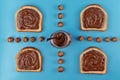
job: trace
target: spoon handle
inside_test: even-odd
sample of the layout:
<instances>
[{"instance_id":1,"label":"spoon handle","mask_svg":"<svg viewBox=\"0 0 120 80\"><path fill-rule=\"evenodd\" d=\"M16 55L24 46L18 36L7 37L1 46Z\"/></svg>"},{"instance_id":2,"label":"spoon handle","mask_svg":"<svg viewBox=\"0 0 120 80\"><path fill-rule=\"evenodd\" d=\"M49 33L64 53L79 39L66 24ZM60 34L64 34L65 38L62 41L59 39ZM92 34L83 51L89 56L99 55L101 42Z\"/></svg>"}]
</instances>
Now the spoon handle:
<instances>
[{"instance_id":1,"label":"spoon handle","mask_svg":"<svg viewBox=\"0 0 120 80\"><path fill-rule=\"evenodd\" d=\"M53 38L48 38L47 41L49 41L56 38L57 37L51 37Z\"/></svg>"}]
</instances>

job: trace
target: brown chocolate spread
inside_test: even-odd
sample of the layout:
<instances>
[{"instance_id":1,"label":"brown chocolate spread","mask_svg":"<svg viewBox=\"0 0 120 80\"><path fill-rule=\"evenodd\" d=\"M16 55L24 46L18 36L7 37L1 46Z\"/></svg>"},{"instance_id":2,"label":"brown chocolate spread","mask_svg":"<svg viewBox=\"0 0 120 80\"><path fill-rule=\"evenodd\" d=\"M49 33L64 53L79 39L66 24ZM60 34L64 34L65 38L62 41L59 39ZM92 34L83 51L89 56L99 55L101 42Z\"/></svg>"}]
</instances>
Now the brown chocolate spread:
<instances>
[{"instance_id":1,"label":"brown chocolate spread","mask_svg":"<svg viewBox=\"0 0 120 80\"><path fill-rule=\"evenodd\" d=\"M92 8L88 8L83 14L83 18L82 16L83 22L84 29L85 28L95 28L99 29L103 27L105 20L104 21L105 16L104 12L99 8L95 7L90 7Z\"/></svg>"},{"instance_id":2,"label":"brown chocolate spread","mask_svg":"<svg viewBox=\"0 0 120 80\"><path fill-rule=\"evenodd\" d=\"M86 71L103 71L105 66L105 59L104 55L97 51L93 50L92 50L90 51L89 51L83 55L82 62L83 60L82 67L83 65L83 70Z\"/></svg>"},{"instance_id":3,"label":"brown chocolate spread","mask_svg":"<svg viewBox=\"0 0 120 80\"><path fill-rule=\"evenodd\" d=\"M65 46L67 43L67 35L66 37L65 33L61 32L57 33L54 34L54 39L53 40L54 44L60 47Z\"/></svg>"},{"instance_id":4,"label":"brown chocolate spread","mask_svg":"<svg viewBox=\"0 0 120 80\"><path fill-rule=\"evenodd\" d=\"M18 60L18 67L19 69L28 70L35 70L39 69L40 65L39 62L39 58L38 54L34 51L30 50L28 50L23 52L19 55Z\"/></svg>"},{"instance_id":5,"label":"brown chocolate spread","mask_svg":"<svg viewBox=\"0 0 120 80\"><path fill-rule=\"evenodd\" d=\"M17 22L18 28L22 30L29 29L38 29L39 27L40 16L39 15L35 10L31 9L24 9L20 11L17 15Z\"/></svg>"}]
</instances>

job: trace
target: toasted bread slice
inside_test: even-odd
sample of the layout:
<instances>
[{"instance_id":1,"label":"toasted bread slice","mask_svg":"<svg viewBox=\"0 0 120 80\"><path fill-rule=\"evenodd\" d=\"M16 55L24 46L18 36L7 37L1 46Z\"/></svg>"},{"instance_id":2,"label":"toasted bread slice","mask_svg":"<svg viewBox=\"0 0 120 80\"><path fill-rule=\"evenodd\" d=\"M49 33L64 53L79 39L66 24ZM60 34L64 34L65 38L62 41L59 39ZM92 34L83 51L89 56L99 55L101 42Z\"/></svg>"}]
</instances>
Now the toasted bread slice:
<instances>
[{"instance_id":1,"label":"toasted bread slice","mask_svg":"<svg viewBox=\"0 0 120 80\"><path fill-rule=\"evenodd\" d=\"M20 32L38 32L42 31L42 14L36 7L32 6L24 6L20 8L16 13L15 19L16 21L16 30ZM28 12L26 12L28 14L26 14L25 14L26 13L23 11L28 10L30 11ZM20 16L19 13L20 15L20 11L22 15L23 14L24 14L26 15ZM22 27L23 25L24 27L24 28ZM22 28L23 29L20 28L21 26ZM25 28L26 26L28 28ZM32 28L30 27L35 27L33 28ZM35 26L36 24L37 26ZM36 27L38 28L34 28Z\"/></svg>"},{"instance_id":2,"label":"toasted bread slice","mask_svg":"<svg viewBox=\"0 0 120 80\"><path fill-rule=\"evenodd\" d=\"M38 72L42 70L42 57L39 51L40 50L35 49L37 48L30 47L26 47L24 48L17 53L16 58L16 70L20 72L24 71L25 72ZM37 68L35 67L38 66ZM24 61L21 61L22 60Z\"/></svg>"},{"instance_id":3,"label":"toasted bread slice","mask_svg":"<svg viewBox=\"0 0 120 80\"><path fill-rule=\"evenodd\" d=\"M107 27L107 21L108 17L106 12L100 5L96 4L92 4L88 6L84 9L82 11L80 15L80 17L81 21L80 19L81 27L80 25L81 30L92 31L90 30L97 31L106 31Z\"/></svg>"},{"instance_id":4,"label":"toasted bread slice","mask_svg":"<svg viewBox=\"0 0 120 80\"><path fill-rule=\"evenodd\" d=\"M80 56L80 72L83 73L100 74L105 74L106 72L107 57L103 52L104 51L102 51L98 48L94 47L90 47L88 48L82 52L82 54ZM95 51L96 52L91 52L91 51ZM96 67L97 65L97 69ZM88 57L85 57L86 56Z\"/></svg>"}]
</instances>

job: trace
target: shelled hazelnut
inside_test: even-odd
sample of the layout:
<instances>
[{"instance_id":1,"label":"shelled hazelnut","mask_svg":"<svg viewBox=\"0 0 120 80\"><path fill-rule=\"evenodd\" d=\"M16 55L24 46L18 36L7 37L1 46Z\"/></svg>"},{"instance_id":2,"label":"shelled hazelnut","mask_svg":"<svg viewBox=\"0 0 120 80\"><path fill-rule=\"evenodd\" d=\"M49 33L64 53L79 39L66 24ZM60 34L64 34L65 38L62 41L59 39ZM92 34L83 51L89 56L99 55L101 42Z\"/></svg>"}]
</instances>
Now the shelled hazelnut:
<instances>
[{"instance_id":1,"label":"shelled hazelnut","mask_svg":"<svg viewBox=\"0 0 120 80\"><path fill-rule=\"evenodd\" d=\"M63 26L63 22L58 22L58 27L62 27Z\"/></svg>"},{"instance_id":2,"label":"shelled hazelnut","mask_svg":"<svg viewBox=\"0 0 120 80\"><path fill-rule=\"evenodd\" d=\"M59 51L58 54L59 57L61 57L65 54L61 51Z\"/></svg>"},{"instance_id":3,"label":"shelled hazelnut","mask_svg":"<svg viewBox=\"0 0 120 80\"><path fill-rule=\"evenodd\" d=\"M110 38L108 37L106 37L105 40L106 42L110 42Z\"/></svg>"},{"instance_id":4,"label":"shelled hazelnut","mask_svg":"<svg viewBox=\"0 0 120 80\"><path fill-rule=\"evenodd\" d=\"M112 40L113 42L117 42L118 40L118 38L117 37L113 37Z\"/></svg>"},{"instance_id":5,"label":"shelled hazelnut","mask_svg":"<svg viewBox=\"0 0 120 80\"><path fill-rule=\"evenodd\" d=\"M28 40L28 37L23 37L22 41L25 42L29 41Z\"/></svg>"},{"instance_id":6,"label":"shelled hazelnut","mask_svg":"<svg viewBox=\"0 0 120 80\"><path fill-rule=\"evenodd\" d=\"M83 36L79 36L78 39L79 41L83 41L84 39L84 37Z\"/></svg>"},{"instance_id":7,"label":"shelled hazelnut","mask_svg":"<svg viewBox=\"0 0 120 80\"><path fill-rule=\"evenodd\" d=\"M18 36L15 40L18 44L21 40Z\"/></svg>"},{"instance_id":8,"label":"shelled hazelnut","mask_svg":"<svg viewBox=\"0 0 120 80\"><path fill-rule=\"evenodd\" d=\"M63 10L63 6L62 5L58 5L58 10Z\"/></svg>"},{"instance_id":9,"label":"shelled hazelnut","mask_svg":"<svg viewBox=\"0 0 120 80\"><path fill-rule=\"evenodd\" d=\"M45 38L41 36L40 38L39 36L39 41L42 42Z\"/></svg>"},{"instance_id":10,"label":"shelled hazelnut","mask_svg":"<svg viewBox=\"0 0 120 80\"><path fill-rule=\"evenodd\" d=\"M58 14L58 19L62 19L63 18L63 14L61 13Z\"/></svg>"},{"instance_id":11,"label":"shelled hazelnut","mask_svg":"<svg viewBox=\"0 0 120 80\"><path fill-rule=\"evenodd\" d=\"M36 38L35 37L31 37L30 40L31 42L35 42L36 40Z\"/></svg>"},{"instance_id":12,"label":"shelled hazelnut","mask_svg":"<svg viewBox=\"0 0 120 80\"><path fill-rule=\"evenodd\" d=\"M96 42L101 42L103 40L99 37L97 37L96 40Z\"/></svg>"},{"instance_id":13,"label":"shelled hazelnut","mask_svg":"<svg viewBox=\"0 0 120 80\"><path fill-rule=\"evenodd\" d=\"M12 37L8 37L7 41L9 42L13 42L14 40L14 38Z\"/></svg>"},{"instance_id":14,"label":"shelled hazelnut","mask_svg":"<svg viewBox=\"0 0 120 80\"><path fill-rule=\"evenodd\" d=\"M61 66L59 66L57 70L59 71L57 72L63 72L64 70L65 69Z\"/></svg>"},{"instance_id":15,"label":"shelled hazelnut","mask_svg":"<svg viewBox=\"0 0 120 80\"><path fill-rule=\"evenodd\" d=\"M64 60L63 62L63 59L59 59L58 62L58 64L63 64Z\"/></svg>"},{"instance_id":16,"label":"shelled hazelnut","mask_svg":"<svg viewBox=\"0 0 120 80\"><path fill-rule=\"evenodd\" d=\"M92 36L88 36L87 39L88 41L92 41L93 40Z\"/></svg>"}]
</instances>

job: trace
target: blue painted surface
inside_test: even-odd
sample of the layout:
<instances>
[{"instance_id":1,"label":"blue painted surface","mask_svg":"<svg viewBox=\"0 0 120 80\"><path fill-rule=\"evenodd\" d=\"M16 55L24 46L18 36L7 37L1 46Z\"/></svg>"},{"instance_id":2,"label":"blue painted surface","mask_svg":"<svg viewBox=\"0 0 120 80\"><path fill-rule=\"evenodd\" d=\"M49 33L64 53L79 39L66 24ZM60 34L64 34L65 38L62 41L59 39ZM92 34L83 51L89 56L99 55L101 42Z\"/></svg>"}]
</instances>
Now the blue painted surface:
<instances>
[{"instance_id":1,"label":"blue painted surface","mask_svg":"<svg viewBox=\"0 0 120 80\"><path fill-rule=\"evenodd\" d=\"M120 72L119 74L120 68L120 42L114 43L113 42L107 43L105 42L97 43L94 41L90 42L84 41L80 42L76 40L77 36L82 35L86 37L89 35L95 37L99 36L103 38L107 36L110 37L116 36L120 38L120 26L119 28L120 20L120 0L68 0L70 1L64 0L0 0L0 52L0 80L56 80L54 79L61 80L112 80L116 79L119 80L120 78ZM62 49L65 53L65 56L62 58L66 61L65 62L62 66L66 69L63 73L59 73L57 72L57 68L59 65L57 63L58 58L57 53L59 50L53 47L47 42L45 41L40 43L38 40L34 43L24 43L22 42L18 43L12 42L14 43L8 43L6 39L7 39L8 36L19 37L21 38L25 36L31 37L32 36L38 37L42 35L42 36L49 37L51 33L52 33L58 30L64 30L68 32L72 35L72 42L70 46L66 48ZM84 49L88 48L90 46L96 46L102 49L108 57L107 72L105 75L89 74L81 74L79 71L79 57L81 53ZM82 9L86 6L93 3L96 4L96 3L102 5L108 14L109 19L108 20L108 28L106 32L88 31L89 32L81 31L80 28L80 23L79 15ZM24 6L25 5L33 5L39 8L40 10L43 14L44 19L43 20L43 31L39 33L33 33L17 32L15 26L15 14L18 9L22 6ZM43 68L42 72L16 72L16 68L15 59L16 53L24 47L26 47L27 46L32 46L37 48L41 51L43 58ZM57 27L57 23L59 20L57 19L57 15L59 11L57 10L57 6L58 4L62 4L64 6L64 10L61 12L64 14L64 18L62 20L64 23L64 27L60 28Z\"/></svg>"}]
</instances>

